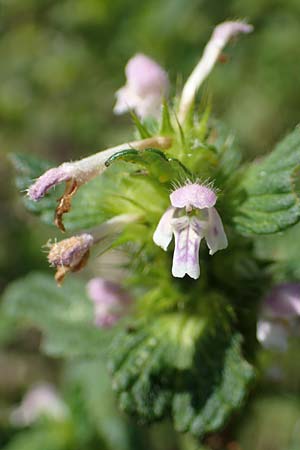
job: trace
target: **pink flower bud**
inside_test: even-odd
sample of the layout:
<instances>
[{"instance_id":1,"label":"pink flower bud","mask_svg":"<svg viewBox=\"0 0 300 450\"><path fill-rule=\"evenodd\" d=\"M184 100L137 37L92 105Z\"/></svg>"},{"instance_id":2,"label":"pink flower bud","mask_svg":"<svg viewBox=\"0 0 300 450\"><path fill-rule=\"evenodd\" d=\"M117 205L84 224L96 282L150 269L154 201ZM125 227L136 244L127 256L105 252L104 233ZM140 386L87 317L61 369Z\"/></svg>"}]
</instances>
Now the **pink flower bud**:
<instances>
[{"instance_id":1,"label":"pink flower bud","mask_svg":"<svg viewBox=\"0 0 300 450\"><path fill-rule=\"evenodd\" d=\"M94 310L95 324L104 328L108 328L114 325L124 316L128 313L131 302L131 298L126 291L123 290L120 285L101 278L94 278L89 281L87 285L87 291L90 298L94 304Z\"/></svg>"},{"instance_id":2,"label":"pink flower bud","mask_svg":"<svg viewBox=\"0 0 300 450\"><path fill-rule=\"evenodd\" d=\"M182 93L179 106L178 116L180 124L184 122L191 107L195 99L195 96L199 88L203 82L210 73L221 54L223 49L231 38L234 37L240 33L248 33L253 30L253 26L240 21L227 21L229 22L224 22L215 27L211 37L204 50L202 57L192 72L185 84Z\"/></svg>"},{"instance_id":3,"label":"pink flower bud","mask_svg":"<svg viewBox=\"0 0 300 450\"><path fill-rule=\"evenodd\" d=\"M159 117L163 97L167 95L169 86L169 82L167 74L160 65L148 57L142 54L137 54L127 62L125 70L127 80L125 86L118 90L116 94L117 101L113 111L117 114L121 114L130 110L134 110L139 117L143 119L150 116Z\"/></svg>"},{"instance_id":4,"label":"pink flower bud","mask_svg":"<svg viewBox=\"0 0 300 450\"><path fill-rule=\"evenodd\" d=\"M230 39L236 36L241 33L249 33L253 31L253 26L244 22L234 21L226 21L216 26L213 32L211 40L215 40L215 41L220 43L219 45L223 47Z\"/></svg>"}]
</instances>

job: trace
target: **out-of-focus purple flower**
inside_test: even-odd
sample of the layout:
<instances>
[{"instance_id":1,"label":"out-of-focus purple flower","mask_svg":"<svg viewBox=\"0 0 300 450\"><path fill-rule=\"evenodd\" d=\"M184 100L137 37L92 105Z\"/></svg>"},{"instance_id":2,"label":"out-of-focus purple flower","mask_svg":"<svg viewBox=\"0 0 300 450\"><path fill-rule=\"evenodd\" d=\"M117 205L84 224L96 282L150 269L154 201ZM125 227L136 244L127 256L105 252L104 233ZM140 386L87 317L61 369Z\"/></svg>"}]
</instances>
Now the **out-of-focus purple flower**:
<instances>
[{"instance_id":1,"label":"out-of-focus purple flower","mask_svg":"<svg viewBox=\"0 0 300 450\"><path fill-rule=\"evenodd\" d=\"M295 322L300 315L300 283L283 283L272 288L269 293L264 299L262 304L260 316L257 327L257 339L265 348L285 351L288 346L288 337L299 333L296 332Z\"/></svg>"},{"instance_id":2,"label":"out-of-focus purple flower","mask_svg":"<svg viewBox=\"0 0 300 450\"><path fill-rule=\"evenodd\" d=\"M100 248L100 253L103 253L116 238L117 235L122 232L127 225L139 221L141 217L137 214L122 214L113 217L86 233L79 234L52 244L50 242L45 246L49 246L48 261L51 266L57 269L55 277L58 285L61 285L67 272L75 272L81 270L87 263L89 256L90 250L95 244L99 244Z\"/></svg>"},{"instance_id":3,"label":"out-of-focus purple flower","mask_svg":"<svg viewBox=\"0 0 300 450\"><path fill-rule=\"evenodd\" d=\"M150 58L142 54L137 54L129 60L125 68L126 80L126 85L116 92L117 101L114 108L115 114L122 114L132 109L140 118L153 117L159 117L163 99L167 94L169 86L168 76L161 66Z\"/></svg>"},{"instance_id":4,"label":"out-of-focus purple flower","mask_svg":"<svg viewBox=\"0 0 300 450\"><path fill-rule=\"evenodd\" d=\"M128 293L117 284L101 278L94 278L89 281L87 285L87 292L94 305L94 312L95 324L100 327L108 328L114 325L124 316L128 313L132 300Z\"/></svg>"},{"instance_id":5,"label":"out-of-focus purple flower","mask_svg":"<svg viewBox=\"0 0 300 450\"><path fill-rule=\"evenodd\" d=\"M180 100L178 116L180 122L183 123L194 101L197 92L202 83L212 70L220 55L223 49L231 38L236 36L241 33L249 33L253 30L253 26L243 22L237 21L227 21L216 26L208 43L205 48L201 59L189 77L184 86Z\"/></svg>"},{"instance_id":6,"label":"out-of-focus purple flower","mask_svg":"<svg viewBox=\"0 0 300 450\"><path fill-rule=\"evenodd\" d=\"M170 196L171 205L162 216L153 236L154 242L166 251L174 234L175 240L175 251L174 249L172 272L173 276L182 278L186 274L195 279L199 278L200 274L199 255L199 249L202 238L204 238L209 248L209 252L212 256L216 251L226 248L228 243L221 219L217 211L214 207L217 197L214 191L207 186L197 183L189 183L173 191Z\"/></svg>"},{"instance_id":7,"label":"out-of-focus purple flower","mask_svg":"<svg viewBox=\"0 0 300 450\"><path fill-rule=\"evenodd\" d=\"M262 319L258 321L257 328L257 338L260 343L267 349L272 349L280 351L286 351L288 346L288 327L283 323L275 322L268 320L264 320Z\"/></svg>"},{"instance_id":8,"label":"out-of-focus purple flower","mask_svg":"<svg viewBox=\"0 0 300 450\"><path fill-rule=\"evenodd\" d=\"M12 424L16 426L27 426L32 424L44 415L58 421L64 420L68 414L68 409L67 407L60 397L54 386L47 383L42 383L34 386L27 392L20 405L16 409L12 411L11 418Z\"/></svg>"},{"instance_id":9,"label":"out-of-focus purple flower","mask_svg":"<svg viewBox=\"0 0 300 450\"><path fill-rule=\"evenodd\" d=\"M291 319L297 316L300 316L300 283L285 283L274 286L264 300L263 305L263 314L271 318L280 318Z\"/></svg>"}]
</instances>

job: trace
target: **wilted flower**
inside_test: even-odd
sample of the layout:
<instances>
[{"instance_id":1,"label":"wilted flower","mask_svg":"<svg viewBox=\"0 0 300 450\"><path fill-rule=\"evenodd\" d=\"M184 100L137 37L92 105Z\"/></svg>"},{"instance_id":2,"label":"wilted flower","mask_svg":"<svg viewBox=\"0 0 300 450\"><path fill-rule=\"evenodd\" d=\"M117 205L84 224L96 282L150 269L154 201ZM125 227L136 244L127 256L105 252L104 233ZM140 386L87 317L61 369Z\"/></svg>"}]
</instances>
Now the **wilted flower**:
<instances>
[{"instance_id":1,"label":"wilted flower","mask_svg":"<svg viewBox=\"0 0 300 450\"><path fill-rule=\"evenodd\" d=\"M11 421L14 426L27 426L32 424L40 418L44 416L57 420L64 420L68 414L68 410L67 407L60 397L54 386L47 383L42 383L34 386L29 390L23 399L19 407L14 410L11 415Z\"/></svg>"},{"instance_id":2,"label":"wilted flower","mask_svg":"<svg viewBox=\"0 0 300 450\"><path fill-rule=\"evenodd\" d=\"M56 209L55 222L59 229L64 230L64 226L62 220L62 216L71 209L71 199L79 187L102 173L106 168L106 163L109 158L121 151L129 148L133 148L137 150L143 150L149 148L153 148L166 149L170 147L172 142L171 138L163 136L154 137L127 143L102 151L78 161L64 163L57 167L49 169L34 182L29 188L27 193L30 199L34 201L39 201L53 187L63 182L66 182L66 188L63 196L59 199L59 203Z\"/></svg>"},{"instance_id":3,"label":"wilted flower","mask_svg":"<svg viewBox=\"0 0 300 450\"><path fill-rule=\"evenodd\" d=\"M84 233L77 235L71 237L52 244L47 244L50 249L48 255L48 260L51 266L57 268L55 278L59 286L63 282L65 275L69 272L75 272L81 270L86 264L88 260L91 247L101 241L103 245L102 251L106 250L107 248L120 232L125 228L127 224L138 221L141 217L136 214L123 214L114 217L102 223L97 227L89 231L89 233Z\"/></svg>"},{"instance_id":4,"label":"wilted flower","mask_svg":"<svg viewBox=\"0 0 300 450\"><path fill-rule=\"evenodd\" d=\"M228 244L227 239L220 216L214 207L217 197L214 191L210 188L202 184L189 182L184 186L173 191L170 196L171 206L163 215L154 233L153 239L156 244L166 250L172 239L173 233L175 238L175 247L173 261L172 272L173 276L182 278L186 273L192 278L196 279L200 276L199 255L199 249L202 237L204 237L209 248L209 252L212 256L216 251L226 248Z\"/></svg>"},{"instance_id":5,"label":"wilted flower","mask_svg":"<svg viewBox=\"0 0 300 450\"><path fill-rule=\"evenodd\" d=\"M129 60L125 68L126 78L127 78L126 85L116 92L117 101L113 111L117 114L121 114L133 109L140 118L153 117L159 117L163 98L167 95L169 84L168 76L161 66L148 57L142 54L137 54Z\"/></svg>"},{"instance_id":6,"label":"wilted flower","mask_svg":"<svg viewBox=\"0 0 300 450\"><path fill-rule=\"evenodd\" d=\"M94 239L92 235L86 233L68 238L50 245L50 250L48 254L48 260L50 265L57 268L55 278L58 284L61 284L65 276L69 271L74 272L79 270L85 266L89 255L89 250L94 243Z\"/></svg>"},{"instance_id":7,"label":"wilted flower","mask_svg":"<svg viewBox=\"0 0 300 450\"><path fill-rule=\"evenodd\" d=\"M295 328L295 322L300 315L300 283L285 283L275 286L263 300L260 316L257 326L257 339L265 348L285 351L288 346L288 337L297 334Z\"/></svg>"},{"instance_id":8,"label":"wilted flower","mask_svg":"<svg viewBox=\"0 0 300 450\"><path fill-rule=\"evenodd\" d=\"M87 292L94 304L94 310L95 324L101 327L110 327L117 323L123 316L127 314L131 303L131 298L128 293L117 284L101 278L95 278L90 280L87 286Z\"/></svg>"},{"instance_id":9,"label":"wilted flower","mask_svg":"<svg viewBox=\"0 0 300 450\"><path fill-rule=\"evenodd\" d=\"M180 122L183 122L190 108L194 101L197 91L202 83L212 70L223 49L231 38L241 33L248 33L253 30L253 26L243 22L237 21L227 21L216 26L210 39L205 48L201 59L189 77L184 86L180 100L178 117Z\"/></svg>"}]
</instances>

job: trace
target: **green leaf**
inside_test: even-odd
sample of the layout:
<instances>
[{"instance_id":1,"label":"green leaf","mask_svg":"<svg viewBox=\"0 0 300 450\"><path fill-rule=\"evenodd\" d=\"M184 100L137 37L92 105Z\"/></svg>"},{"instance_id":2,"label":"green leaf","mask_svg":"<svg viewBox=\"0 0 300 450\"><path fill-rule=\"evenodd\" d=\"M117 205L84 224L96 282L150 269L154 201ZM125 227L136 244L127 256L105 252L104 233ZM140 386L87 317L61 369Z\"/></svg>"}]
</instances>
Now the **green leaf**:
<instances>
[{"instance_id":1,"label":"green leaf","mask_svg":"<svg viewBox=\"0 0 300 450\"><path fill-rule=\"evenodd\" d=\"M122 335L114 343L110 367L113 377L113 388L118 394L121 408L130 414L137 416L145 422L152 422L171 415L176 429L183 432L188 431L199 438L222 427L232 412L240 408L249 384L253 377L253 369L243 358L241 352L241 337L237 334L232 336L225 322L212 325L211 321L197 314L190 315L174 313L159 316L150 324Z\"/></svg>"},{"instance_id":2,"label":"green leaf","mask_svg":"<svg viewBox=\"0 0 300 450\"><path fill-rule=\"evenodd\" d=\"M228 193L228 219L231 215L231 220L236 229L241 233L246 235L257 234L265 234L274 233L283 230L299 221L300 216L299 197L299 192L296 184L297 172L300 166L300 130L297 128L275 147L274 151L261 162L255 162L248 166L239 176L239 180L234 180Z\"/></svg>"},{"instance_id":3,"label":"green leaf","mask_svg":"<svg viewBox=\"0 0 300 450\"><path fill-rule=\"evenodd\" d=\"M68 369L66 383L75 383L79 386L86 412L92 423L107 446L113 450L128 450L132 449L132 443L130 437L130 428L128 422L122 417L117 408L115 396L111 388L111 382L108 375L107 370L103 361L95 359L96 360L86 360L73 362Z\"/></svg>"},{"instance_id":4,"label":"green leaf","mask_svg":"<svg viewBox=\"0 0 300 450\"><path fill-rule=\"evenodd\" d=\"M104 331L96 327L93 323L93 312L92 303L87 297L83 283L71 277L62 287L58 288L50 275L39 273L34 273L12 283L5 291L3 297L3 303L4 313L20 322L23 326L27 324L39 327L44 333L43 347L46 353L57 356L71 357L99 355L105 351L112 335L110 331Z\"/></svg>"},{"instance_id":5,"label":"green leaf","mask_svg":"<svg viewBox=\"0 0 300 450\"><path fill-rule=\"evenodd\" d=\"M180 161L174 158L168 158L162 151L155 149L147 149L142 151L138 151L134 149L127 149L119 152L112 156L106 163L107 167L114 162L120 160L135 164L137 164L146 169L147 173L156 180L162 183L169 183L177 180L185 176L191 176L191 174L185 166L180 163Z\"/></svg>"},{"instance_id":6,"label":"green leaf","mask_svg":"<svg viewBox=\"0 0 300 450\"><path fill-rule=\"evenodd\" d=\"M162 135L173 135L174 131L174 130L171 123L170 113L168 105L166 101L164 101L162 105L161 120L161 125L159 134Z\"/></svg>"},{"instance_id":7,"label":"green leaf","mask_svg":"<svg viewBox=\"0 0 300 450\"><path fill-rule=\"evenodd\" d=\"M39 427L37 427L23 431L15 435L8 444L2 450L67 450L76 443L73 443L71 438L70 431L67 426L56 423L47 423Z\"/></svg>"},{"instance_id":8,"label":"green leaf","mask_svg":"<svg viewBox=\"0 0 300 450\"><path fill-rule=\"evenodd\" d=\"M132 111L131 110L130 114L136 128L138 132L138 135L140 139L145 139L151 137L151 132L148 130L146 125L142 123L136 114Z\"/></svg>"}]
</instances>

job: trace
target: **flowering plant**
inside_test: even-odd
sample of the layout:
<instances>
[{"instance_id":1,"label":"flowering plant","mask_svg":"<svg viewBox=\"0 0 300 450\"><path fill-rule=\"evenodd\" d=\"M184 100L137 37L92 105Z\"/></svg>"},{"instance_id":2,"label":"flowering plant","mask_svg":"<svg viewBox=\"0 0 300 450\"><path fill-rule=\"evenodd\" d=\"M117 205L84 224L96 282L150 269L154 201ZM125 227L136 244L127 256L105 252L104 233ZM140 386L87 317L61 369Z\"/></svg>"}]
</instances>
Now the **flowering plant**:
<instances>
[{"instance_id":1,"label":"flowering plant","mask_svg":"<svg viewBox=\"0 0 300 450\"><path fill-rule=\"evenodd\" d=\"M141 54L135 56L126 67L127 83L117 93L116 113L131 112L137 134L132 141L97 153L81 160L50 168L47 163L14 155L14 161L18 171L18 186L27 192L24 201L27 208L47 224L54 222L59 229L73 234L50 245L48 260L56 269L56 282L65 284L59 291L50 280L36 275L20 281L7 291L5 307L11 315L28 315L44 330L46 351L61 356L87 356L105 359L121 409L146 424L170 417L176 430L189 433L200 440L224 427L234 412L241 409L255 380L256 328L259 314L258 301L276 279L267 261L258 257L257 248L260 236L282 231L300 221L299 195L295 180L300 160L300 134L297 128L268 155L255 162L245 158L229 132L210 115L210 104L197 106L196 95L204 79L208 76L229 40L239 34L252 32L252 26L242 22L225 22L216 27L198 64L174 100L168 97L170 89L167 74L156 62ZM112 252L118 253L107 280L100 274ZM83 277L76 280L66 273L83 270ZM93 267L100 254L102 259L99 274ZM40 298L27 307L24 292L31 298ZM42 307L49 311L47 318L38 316ZM89 274L94 278L85 286ZM60 191L62 182L66 184L64 192ZM53 312L53 303L59 312Z\"/></svg>"}]
</instances>

